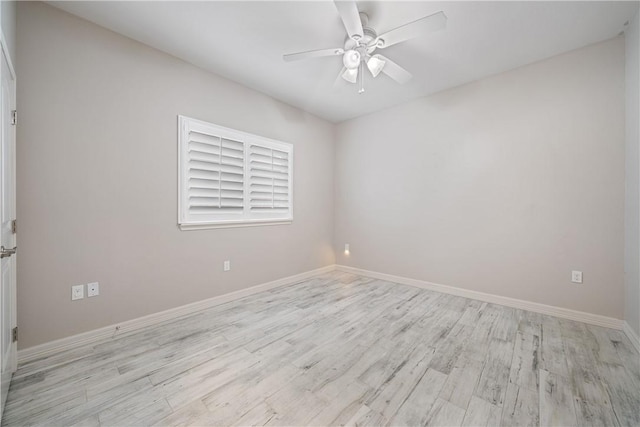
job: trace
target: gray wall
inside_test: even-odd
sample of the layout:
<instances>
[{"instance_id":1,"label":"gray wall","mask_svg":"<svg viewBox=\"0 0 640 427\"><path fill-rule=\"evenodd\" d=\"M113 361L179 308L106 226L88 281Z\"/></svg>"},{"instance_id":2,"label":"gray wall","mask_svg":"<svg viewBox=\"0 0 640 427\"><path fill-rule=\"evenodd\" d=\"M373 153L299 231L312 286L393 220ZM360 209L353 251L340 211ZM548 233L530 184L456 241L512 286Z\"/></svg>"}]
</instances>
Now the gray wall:
<instances>
[{"instance_id":1,"label":"gray wall","mask_svg":"<svg viewBox=\"0 0 640 427\"><path fill-rule=\"evenodd\" d=\"M18 97L20 104L17 162L19 235L18 282L18 320L23 348L332 264L334 125L247 88L198 69L179 60L41 3L20 2L18 6ZM294 224L271 226L182 232L177 227L177 114L181 114L295 144ZM70 285L100 281L100 297L71 302ZM231 259L232 271L223 274L222 263Z\"/></svg>"},{"instance_id":2,"label":"gray wall","mask_svg":"<svg viewBox=\"0 0 640 427\"><path fill-rule=\"evenodd\" d=\"M624 61L624 39L620 37L380 112L342 123L337 129L336 159L335 242L337 262L345 265L623 319L624 181ZM570 270L583 270L585 283L579 285L570 283ZM344 243L350 243L350 255L343 254Z\"/></svg>"},{"instance_id":3,"label":"gray wall","mask_svg":"<svg viewBox=\"0 0 640 427\"><path fill-rule=\"evenodd\" d=\"M636 334L640 334L640 212L639 206L640 198L640 176L639 172L640 158L640 110L639 106L640 88L640 74L639 55L640 49L639 14L636 15L625 32L626 50L626 136L625 168L626 172L625 181L625 319Z\"/></svg>"}]
</instances>

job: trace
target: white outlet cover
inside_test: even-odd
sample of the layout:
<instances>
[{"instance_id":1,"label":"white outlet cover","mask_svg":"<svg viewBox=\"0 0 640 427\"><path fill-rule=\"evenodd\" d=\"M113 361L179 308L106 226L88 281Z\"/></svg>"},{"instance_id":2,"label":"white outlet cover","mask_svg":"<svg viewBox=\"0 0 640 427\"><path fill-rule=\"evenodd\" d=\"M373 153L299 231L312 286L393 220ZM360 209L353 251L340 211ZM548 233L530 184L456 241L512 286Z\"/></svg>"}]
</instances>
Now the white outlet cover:
<instances>
[{"instance_id":1,"label":"white outlet cover","mask_svg":"<svg viewBox=\"0 0 640 427\"><path fill-rule=\"evenodd\" d=\"M223 270L225 271L229 271L231 268L230 261L224 261L223 266Z\"/></svg>"},{"instance_id":2,"label":"white outlet cover","mask_svg":"<svg viewBox=\"0 0 640 427\"><path fill-rule=\"evenodd\" d=\"M75 285L71 287L72 291L71 296L72 301L74 300L83 299L84 297L84 285Z\"/></svg>"},{"instance_id":3,"label":"white outlet cover","mask_svg":"<svg viewBox=\"0 0 640 427\"><path fill-rule=\"evenodd\" d=\"M87 296L90 297L98 296L99 294L99 282L93 282L88 284L87 285Z\"/></svg>"}]
</instances>

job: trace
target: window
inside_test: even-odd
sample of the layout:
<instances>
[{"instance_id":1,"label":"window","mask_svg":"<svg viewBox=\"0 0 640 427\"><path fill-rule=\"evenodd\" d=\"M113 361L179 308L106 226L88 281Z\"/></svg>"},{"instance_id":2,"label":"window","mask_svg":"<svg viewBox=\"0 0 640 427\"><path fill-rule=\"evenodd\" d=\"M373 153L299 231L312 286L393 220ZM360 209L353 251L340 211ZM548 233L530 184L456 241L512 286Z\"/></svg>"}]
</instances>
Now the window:
<instances>
[{"instance_id":1,"label":"window","mask_svg":"<svg viewBox=\"0 0 640 427\"><path fill-rule=\"evenodd\" d=\"M179 225L182 230L282 223L291 222L293 217L292 187L293 145L226 128L179 115L178 119L179 133Z\"/></svg>"}]
</instances>

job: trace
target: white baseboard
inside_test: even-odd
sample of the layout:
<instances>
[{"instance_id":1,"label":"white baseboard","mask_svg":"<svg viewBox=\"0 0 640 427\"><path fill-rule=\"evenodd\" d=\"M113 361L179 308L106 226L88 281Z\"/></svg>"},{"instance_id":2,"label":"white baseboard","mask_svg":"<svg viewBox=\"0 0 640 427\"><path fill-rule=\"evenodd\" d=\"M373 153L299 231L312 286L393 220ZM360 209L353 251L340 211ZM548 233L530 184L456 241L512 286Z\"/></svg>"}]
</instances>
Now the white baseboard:
<instances>
[{"instance_id":1,"label":"white baseboard","mask_svg":"<svg viewBox=\"0 0 640 427\"><path fill-rule=\"evenodd\" d=\"M621 320L604 316L501 296L444 285L351 267L339 265L330 265L324 267L215 297L123 322L24 349L18 351L18 364L24 363L126 333L135 331L148 326L155 325L257 293L301 281L313 276L337 270L444 293L506 306L614 329L623 330L640 353L640 340L627 323Z\"/></svg>"},{"instance_id":2,"label":"white baseboard","mask_svg":"<svg viewBox=\"0 0 640 427\"><path fill-rule=\"evenodd\" d=\"M627 322L625 321L624 323L623 330L625 334L629 339L638 352L640 353L640 338Z\"/></svg>"},{"instance_id":3,"label":"white baseboard","mask_svg":"<svg viewBox=\"0 0 640 427\"><path fill-rule=\"evenodd\" d=\"M304 280L310 277L335 270L335 264L251 287L171 309L108 326L23 349L18 351L18 363L20 364L92 343L129 332L135 331L145 327L171 320L257 293Z\"/></svg>"},{"instance_id":4,"label":"white baseboard","mask_svg":"<svg viewBox=\"0 0 640 427\"><path fill-rule=\"evenodd\" d=\"M548 305L496 295L428 282L421 280L413 279L346 266L340 265L336 265L336 269L342 271L364 276L412 286L434 291L506 306L530 311L585 323L619 330L623 329L624 321L609 317Z\"/></svg>"}]
</instances>

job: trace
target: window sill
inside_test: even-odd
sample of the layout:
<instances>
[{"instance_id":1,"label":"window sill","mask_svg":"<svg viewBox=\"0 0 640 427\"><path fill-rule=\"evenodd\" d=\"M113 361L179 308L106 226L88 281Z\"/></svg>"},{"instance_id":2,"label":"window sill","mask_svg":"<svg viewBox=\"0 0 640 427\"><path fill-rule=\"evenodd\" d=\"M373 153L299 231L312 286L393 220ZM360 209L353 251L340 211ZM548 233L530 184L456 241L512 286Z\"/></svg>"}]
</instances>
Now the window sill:
<instances>
[{"instance_id":1,"label":"window sill","mask_svg":"<svg viewBox=\"0 0 640 427\"><path fill-rule=\"evenodd\" d=\"M291 224L294 220L290 219L278 220L270 219L264 220L239 221L220 223L199 223L177 224L181 231L197 230L212 229L228 228L249 227L262 226L285 225Z\"/></svg>"}]
</instances>

